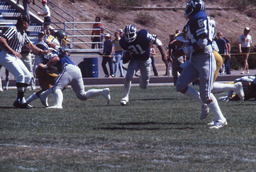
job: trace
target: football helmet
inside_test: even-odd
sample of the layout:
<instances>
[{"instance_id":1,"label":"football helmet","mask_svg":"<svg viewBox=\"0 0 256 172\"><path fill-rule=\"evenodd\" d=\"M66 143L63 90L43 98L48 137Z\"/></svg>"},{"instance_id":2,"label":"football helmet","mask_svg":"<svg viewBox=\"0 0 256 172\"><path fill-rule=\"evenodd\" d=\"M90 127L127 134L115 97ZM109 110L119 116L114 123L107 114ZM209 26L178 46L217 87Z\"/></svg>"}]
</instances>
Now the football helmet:
<instances>
[{"instance_id":1,"label":"football helmet","mask_svg":"<svg viewBox=\"0 0 256 172\"><path fill-rule=\"evenodd\" d=\"M65 32L61 30L59 30L59 31L55 33L55 37L57 38L60 43L61 46L63 47L67 47L69 44L69 40L67 36L66 32Z\"/></svg>"},{"instance_id":2,"label":"football helmet","mask_svg":"<svg viewBox=\"0 0 256 172\"><path fill-rule=\"evenodd\" d=\"M133 25L127 25L125 28L124 32L125 40L129 43L133 42L136 38L137 36L137 32L136 34L137 30L136 27Z\"/></svg>"},{"instance_id":3,"label":"football helmet","mask_svg":"<svg viewBox=\"0 0 256 172\"><path fill-rule=\"evenodd\" d=\"M186 5L185 11L184 14L185 18L189 18L188 17L195 14L200 11L205 11L205 5L203 0L190 0Z\"/></svg>"}]
</instances>

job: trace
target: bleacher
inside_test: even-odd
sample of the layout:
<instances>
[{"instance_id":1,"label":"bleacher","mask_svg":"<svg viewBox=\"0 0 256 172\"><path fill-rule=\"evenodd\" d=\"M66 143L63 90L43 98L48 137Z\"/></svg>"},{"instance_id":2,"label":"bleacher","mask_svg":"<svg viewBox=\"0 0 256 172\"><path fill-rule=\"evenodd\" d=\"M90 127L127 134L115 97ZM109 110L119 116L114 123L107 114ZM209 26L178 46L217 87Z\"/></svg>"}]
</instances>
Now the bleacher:
<instances>
[{"instance_id":1,"label":"bleacher","mask_svg":"<svg viewBox=\"0 0 256 172\"><path fill-rule=\"evenodd\" d=\"M0 0L0 35L1 35L3 30L8 28L9 27L15 26L15 25L17 21L17 17L19 17L20 16L22 12L20 8L12 1L8 0ZM42 27L42 23L31 16L31 23L27 31L29 37L32 42L33 42L36 40L38 32L41 31Z\"/></svg>"}]
</instances>

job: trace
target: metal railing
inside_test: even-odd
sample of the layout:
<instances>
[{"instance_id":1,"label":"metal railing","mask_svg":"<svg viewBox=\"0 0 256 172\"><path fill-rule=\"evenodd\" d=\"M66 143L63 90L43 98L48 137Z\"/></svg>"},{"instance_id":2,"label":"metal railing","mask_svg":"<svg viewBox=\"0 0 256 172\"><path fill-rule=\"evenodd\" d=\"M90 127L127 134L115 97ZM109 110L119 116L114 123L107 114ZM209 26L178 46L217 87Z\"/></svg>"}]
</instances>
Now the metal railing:
<instances>
[{"instance_id":1,"label":"metal railing","mask_svg":"<svg viewBox=\"0 0 256 172\"><path fill-rule=\"evenodd\" d=\"M84 49L88 49L88 47L91 48L93 44L98 44L102 45L103 33L100 31L104 28L93 28L92 26L95 24L102 24L99 22L65 22L64 25L64 30L66 33L70 33L71 32L75 34L71 35L68 35L69 38L72 38L73 42L71 42L71 45L75 48L79 48L77 47ZM93 42L92 39L94 37L99 37L101 41L99 42ZM99 35L92 35L92 32L97 30L99 31ZM69 25L75 26L72 29L70 26ZM97 48L102 50L101 46Z\"/></svg>"}]
</instances>

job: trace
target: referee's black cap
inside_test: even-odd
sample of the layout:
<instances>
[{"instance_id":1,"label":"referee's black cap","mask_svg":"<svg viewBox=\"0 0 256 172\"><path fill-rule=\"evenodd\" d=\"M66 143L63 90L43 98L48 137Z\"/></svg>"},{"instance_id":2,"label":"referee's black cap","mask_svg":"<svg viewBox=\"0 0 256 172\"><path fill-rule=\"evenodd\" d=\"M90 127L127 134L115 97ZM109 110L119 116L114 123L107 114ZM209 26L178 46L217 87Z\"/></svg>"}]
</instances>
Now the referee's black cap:
<instances>
[{"instance_id":1,"label":"referee's black cap","mask_svg":"<svg viewBox=\"0 0 256 172\"><path fill-rule=\"evenodd\" d=\"M22 26L23 22L28 22L29 24L29 20L27 16L26 15L22 15L18 17L16 25L17 27Z\"/></svg>"}]
</instances>

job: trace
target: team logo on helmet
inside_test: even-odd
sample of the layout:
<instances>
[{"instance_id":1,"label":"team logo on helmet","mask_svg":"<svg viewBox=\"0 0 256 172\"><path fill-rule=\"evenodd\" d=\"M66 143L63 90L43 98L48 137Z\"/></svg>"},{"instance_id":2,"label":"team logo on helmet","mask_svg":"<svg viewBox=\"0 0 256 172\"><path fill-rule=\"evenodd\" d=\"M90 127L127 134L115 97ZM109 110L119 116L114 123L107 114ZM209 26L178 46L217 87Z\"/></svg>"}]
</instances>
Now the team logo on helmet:
<instances>
[{"instance_id":1,"label":"team logo on helmet","mask_svg":"<svg viewBox=\"0 0 256 172\"><path fill-rule=\"evenodd\" d=\"M137 36L137 32L136 34L137 30L136 27L133 25L127 25L125 28L125 32L124 30L125 36L125 40L129 43L133 42L136 38Z\"/></svg>"},{"instance_id":2,"label":"team logo on helmet","mask_svg":"<svg viewBox=\"0 0 256 172\"><path fill-rule=\"evenodd\" d=\"M188 2L186 6L184 15L187 19L188 17L189 16L193 15L200 11L205 11L205 5L203 0L192 0Z\"/></svg>"}]
</instances>

